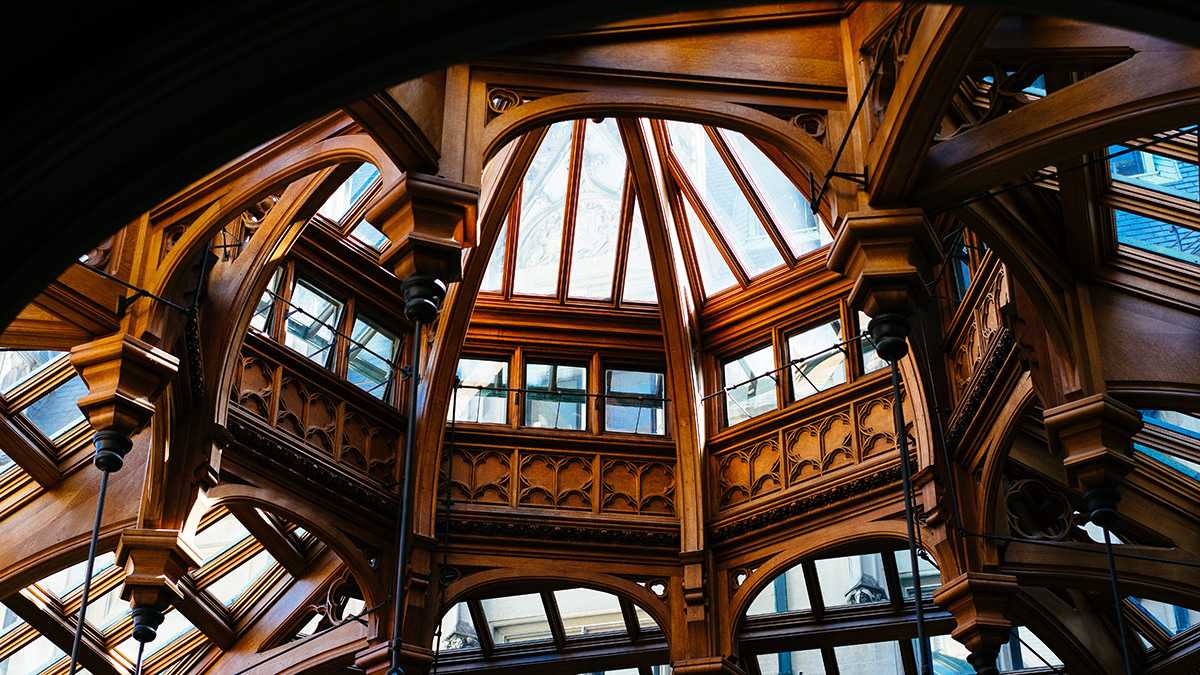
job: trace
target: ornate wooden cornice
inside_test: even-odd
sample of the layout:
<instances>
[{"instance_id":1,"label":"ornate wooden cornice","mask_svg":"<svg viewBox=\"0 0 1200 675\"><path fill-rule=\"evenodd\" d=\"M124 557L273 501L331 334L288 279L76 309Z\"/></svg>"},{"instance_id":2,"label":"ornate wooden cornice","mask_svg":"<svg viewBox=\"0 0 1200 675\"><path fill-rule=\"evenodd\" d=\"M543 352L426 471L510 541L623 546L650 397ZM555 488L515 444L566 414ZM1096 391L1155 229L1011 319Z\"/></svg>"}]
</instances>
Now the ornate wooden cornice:
<instances>
[{"instance_id":1,"label":"ornate wooden cornice","mask_svg":"<svg viewBox=\"0 0 1200 675\"><path fill-rule=\"evenodd\" d=\"M645 546L678 548L680 540L678 531L651 530L625 526L595 527L554 523L551 519L537 521L508 518L500 520L465 519L455 514L450 527L451 536L482 536L499 539L517 538L570 543L592 543L631 546ZM439 537L445 536L443 519L439 528Z\"/></svg>"},{"instance_id":2,"label":"ornate wooden cornice","mask_svg":"<svg viewBox=\"0 0 1200 675\"><path fill-rule=\"evenodd\" d=\"M972 383L955 415L948 424L945 440L949 448L955 448L963 439L969 427L984 404L987 395L1005 363L1016 348L1015 334L1009 328L1004 328L1000 332L992 349L972 379Z\"/></svg>"}]
</instances>

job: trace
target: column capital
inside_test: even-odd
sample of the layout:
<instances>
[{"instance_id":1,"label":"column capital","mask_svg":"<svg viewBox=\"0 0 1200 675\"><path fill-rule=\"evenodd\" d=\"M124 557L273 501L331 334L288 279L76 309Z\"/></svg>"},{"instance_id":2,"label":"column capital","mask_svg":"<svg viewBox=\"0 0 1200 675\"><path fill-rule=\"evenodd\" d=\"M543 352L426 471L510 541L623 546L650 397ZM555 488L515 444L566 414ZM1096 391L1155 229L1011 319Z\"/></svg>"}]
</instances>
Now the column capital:
<instances>
[{"instance_id":1,"label":"column capital","mask_svg":"<svg viewBox=\"0 0 1200 675\"><path fill-rule=\"evenodd\" d=\"M672 665L672 672L679 675L745 675L745 670L738 665L734 660L726 656L710 656L675 661Z\"/></svg>"},{"instance_id":2,"label":"column capital","mask_svg":"<svg viewBox=\"0 0 1200 675\"><path fill-rule=\"evenodd\" d=\"M1072 483L1084 490L1115 488L1134 466L1132 458L1132 436L1143 427L1141 417L1136 410L1105 393L1101 393L1076 400L1044 411L1044 419L1051 443L1061 448L1069 477Z\"/></svg>"},{"instance_id":3,"label":"column capital","mask_svg":"<svg viewBox=\"0 0 1200 675\"><path fill-rule=\"evenodd\" d=\"M179 358L126 333L118 333L74 347L70 354L70 361L87 385L89 392L78 400L79 407L95 431L112 430L131 438L148 424L155 410L155 403L179 367Z\"/></svg>"},{"instance_id":4,"label":"column capital","mask_svg":"<svg viewBox=\"0 0 1200 675\"><path fill-rule=\"evenodd\" d=\"M126 575L122 597L130 601L132 607L153 607L161 609L179 600L183 595L180 585L189 570L201 566L201 558L192 545L183 539L179 531L168 529L131 529L123 530L117 549L117 564L124 567Z\"/></svg>"},{"instance_id":5,"label":"column capital","mask_svg":"<svg viewBox=\"0 0 1200 675\"><path fill-rule=\"evenodd\" d=\"M433 277L446 284L461 279L461 248L475 244L475 218L479 194L479 188L427 174L409 173L401 183L380 199L366 216L393 242L381 253L381 264L401 279L417 276Z\"/></svg>"},{"instance_id":6,"label":"column capital","mask_svg":"<svg viewBox=\"0 0 1200 675\"><path fill-rule=\"evenodd\" d=\"M926 284L941 256L937 239L922 210L917 208L865 210L848 213L842 216L827 264L828 269L848 277L854 283L849 297L850 304L873 317L889 314L910 316L929 300L930 292Z\"/></svg>"},{"instance_id":7,"label":"column capital","mask_svg":"<svg viewBox=\"0 0 1200 675\"><path fill-rule=\"evenodd\" d=\"M1008 615L1012 600L1018 590L1017 578L1011 575L977 572L965 572L947 583L934 593L933 600L952 614L957 624L951 634L953 638L967 647L971 653L969 660L979 673L994 675L996 671L996 658L1000 649L1008 640L1014 625Z\"/></svg>"}]
</instances>

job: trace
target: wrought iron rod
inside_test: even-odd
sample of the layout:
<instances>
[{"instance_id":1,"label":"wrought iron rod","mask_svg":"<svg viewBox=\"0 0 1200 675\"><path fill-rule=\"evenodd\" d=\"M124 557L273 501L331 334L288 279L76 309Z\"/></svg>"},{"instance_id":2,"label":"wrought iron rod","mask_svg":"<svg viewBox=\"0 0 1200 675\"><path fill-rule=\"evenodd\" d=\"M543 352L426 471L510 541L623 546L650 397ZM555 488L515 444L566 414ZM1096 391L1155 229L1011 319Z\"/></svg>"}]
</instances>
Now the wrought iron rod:
<instances>
[{"instance_id":1,"label":"wrought iron rod","mask_svg":"<svg viewBox=\"0 0 1200 675\"><path fill-rule=\"evenodd\" d=\"M919 570L916 537L916 521L913 504L911 467L910 465L906 430L901 402L901 382L897 359L890 362L891 367L893 398L893 413L897 446L899 450L904 497L904 502L911 568L913 577L917 635L921 665L920 670L923 675L932 674L930 648L924 622L924 602Z\"/></svg>"},{"instance_id":2,"label":"wrought iron rod","mask_svg":"<svg viewBox=\"0 0 1200 675\"><path fill-rule=\"evenodd\" d=\"M411 346L411 357L408 399L408 412L402 468L403 482L397 539L398 550L394 596L395 602L389 675L404 675L404 670L400 663L402 640L402 625L404 613L405 579L408 560L408 545L414 483L413 467L415 451L415 437L418 406L419 369L421 350L421 320L414 319Z\"/></svg>"},{"instance_id":3,"label":"wrought iron rod","mask_svg":"<svg viewBox=\"0 0 1200 675\"><path fill-rule=\"evenodd\" d=\"M74 675L78 664L78 656L81 643L86 611L88 604L100 530L101 529L103 513L110 471L101 470L100 484L98 489L96 514L91 536L77 622L73 638L68 675Z\"/></svg>"},{"instance_id":4,"label":"wrought iron rod","mask_svg":"<svg viewBox=\"0 0 1200 675\"><path fill-rule=\"evenodd\" d=\"M1123 601L1119 589L1110 530L1107 524L1101 526L1104 534L1107 561L1109 570L1109 578L1111 590L1113 597L1114 612L1117 630L1119 634L1119 643L1126 675L1133 675L1127 641L1124 618L1122 609Z\"/></svg>"}]
</instances>

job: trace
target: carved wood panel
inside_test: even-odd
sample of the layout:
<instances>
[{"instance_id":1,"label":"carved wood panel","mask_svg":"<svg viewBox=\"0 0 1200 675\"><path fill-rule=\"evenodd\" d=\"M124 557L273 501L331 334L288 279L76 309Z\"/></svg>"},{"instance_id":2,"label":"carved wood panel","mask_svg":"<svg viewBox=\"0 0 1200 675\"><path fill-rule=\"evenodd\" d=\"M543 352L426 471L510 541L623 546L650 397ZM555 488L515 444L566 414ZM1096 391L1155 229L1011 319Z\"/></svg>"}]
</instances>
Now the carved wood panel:
<instances>
[{"instance_id":1,"label":"carved wood panel","mask_svg":"<svg viewBox=\"0 0 1200 675\"><path fill-rule=\"evenodd\" d=\"M458 503L504 506L520 510L556 509L622 516L676 516L674 460L660 457L640 457L602 452L578 452L538 449L479 447L456 445L449 449L449 481L453 502Z\"/></svg>"},{"instance_id":2,"label":"carved wood panel","mask_svg":"<svg viewBox=\"0 0 1200 675\"><path fill-rule=\"evenodd\" d=\"M986 285L982 292L968 296L972 306L959 311L969 312L964 318L964 323L957 335L951 336L946 346L947 368L954 405L958 405L976 372L1001 335L1004 325L1002 308L1009 303L1011 297L1007 280L1007 272L1003 265L996 264L989 276L982 280Z\"/></svg>"},{"instance_id":3,"label":"carved wood panel","mask_svg":"<svg viewBox=\"0 0 1200 675\"><path fill-rule=\"evenodd\" d=\"M231 403L239 406L271 427L294 437L315 454L323 456L344 467L390 485L398 479L396 459L402 432L395 421L388 423L377 413L356 404L328 383L318 382L299 373L268 353L275 345L268 345L265 349L256 345L263 340L249 335L242 351L231 392Z\"/></svg>"},{"instance_id":4,"label":"carved wood panel","mask_svg":"<svg viewBox=\"0 0 1200 675\"><path fill-rule=\"evenodd\" d=\"M773 500L818 478L847 468L894 450L896 444L890 387L882 384L862 394L855 400L829 406L797 422L786 423L777 428L729 447L715 450L708 461L715 488L713 498L717 510L729 509L761 500ZM912 406L905 404L906 426L911 436L914 427Z\"/></svg>"}]
</instances>

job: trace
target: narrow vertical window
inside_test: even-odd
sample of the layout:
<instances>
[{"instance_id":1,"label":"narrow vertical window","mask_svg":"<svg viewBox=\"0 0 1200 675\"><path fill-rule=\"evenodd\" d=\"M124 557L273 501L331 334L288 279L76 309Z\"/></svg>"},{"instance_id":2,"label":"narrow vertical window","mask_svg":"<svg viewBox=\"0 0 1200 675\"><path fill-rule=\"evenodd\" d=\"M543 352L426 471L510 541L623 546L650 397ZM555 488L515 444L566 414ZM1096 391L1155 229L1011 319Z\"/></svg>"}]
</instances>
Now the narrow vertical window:
<instances>
[{"instance_id":1,"label":"narrow vertical window","mask_svg":"<svg viewBox=\"0 0 1200 675\"><path fill-rule=\"evenodd\" d=\"M539 363L528 363L526 369L526 389L525 426L569 430L585 430L587 426L586 404L587 380L587 371L586 367Z\"/></svg>"},{"instance_id":2,"label":"narrow vertical window","mask_svg":"<svg viewBox=\"0 0 1200 675\"><path fill-rule=\"evenodd\" d=\"M768 345L755 351L724 363L723 368L727 424L731 426L776 409L776 377L773 371L775 367L771 345Z\"/></svg>"},{"instance_id":3,"label":"narrow vertical window","mask_svg":"<svg viewBox=\"0 0 1200 675\"><path fill-rule=\"evenodd\" d=\"M573 122L560 122L550 127L540 146L522 183L514 279L514 293L530 295L556 295L563 234L563 220L567 195Z\"/></svg>"},{"instance_id":4,"label":"narrow vertical window","mask_svg":"<svg viewBox=\"0 0 1200 675\"><path fill-rule=\"evenodd\" d=\"M633 206L629 248L626 265L622 302L658 303L650 254L649 253L645 229L639 205L635 199Z\"/></svg>"},{"instance_id":5,"label":"narrow vertical window","mask_svg":"<svg viewBox=\"0 0 1200 675\"><path fill-rule=\"evenodd\" d=\"M664 435L665 431L664 424L664 378L661 373L653 372L622 370L607 370L605 374L605 429L610 432Z\"/></svg>"},{"instance_id":6,"label":"narrow vertical window","mask_svg":"<svg viewBox=\"0 0 1200 675\"><path fill-rule=\"evenodd\" d=\"M340 321L343 304L304 280L297 280L292 294L291 303L287 313L285 344L311 360L326 367L332 362L332 355L336 332L336 327Z\"/></svg>"},{"instance_id":7,"label":"narrow vertical window","mask_svg":"<svg viewBox=\"0 0 1200 675\"><path fill-rule=\"evenodd\" d=\"M621 202L626 166L625 154L615 120L608 118L600 123L590 120L586 123L575 216L568 296L572 298L597 299L602 300L611 298L618 236L620 229Z\"/></svg>"},{"instance_id":8,"label":"narrow vertical window","mask_svg":"<svg viewBox=\"0 0 1200 675\"><path fill-rule=\"evenodd\" d=\"M508 221L506 217L501 225L497 240L490 256L480 287L480 292L503 292L503 286L507 245Z\"/></svg>"},{"instance_id":9,"label":"narrow vertical window","mask_svg":"<svg viewBox=\"0 0 1200 675\"><path fill-rule=\"evenodd\" d=\"M457 372L458 385L450 415L454 421L503 424L507 422L508 389L508 361L464 358L459 361Z\"/></svg>"},{"instance_id":10,"label":"narrow vertical window","mask_svg":"<svg viewBox=\"0 0 1200 675\"><path fill-rule=\"evenodd\" d=\"M878 355L877 350L877 346L869 334L863 336L860 341L862 353L862 371L864 374L873 372L887 366L887 362ZM859 311L857 315L858 319L858 326L860 333L866 332L870 319L865 313Z\"/></svg>"},{"instance_id":11,"label":"narrow vertical window","mask_svg":"<svg viewBox=\"0 0 1200 675\"><path fill-rule=\"evenodd\" d=\"M393 363L400 343L397 337L371 320L361 315L356 317L352 333L353 342L349 344L347 379L374 397L383 400L390 388L394 371Z\"/></svg>"}]
</instances>

